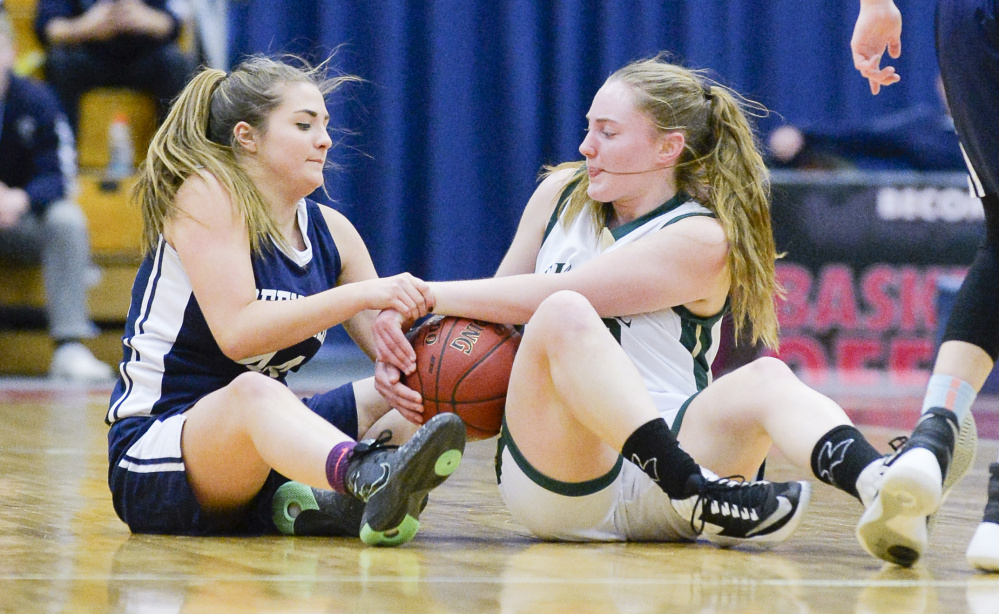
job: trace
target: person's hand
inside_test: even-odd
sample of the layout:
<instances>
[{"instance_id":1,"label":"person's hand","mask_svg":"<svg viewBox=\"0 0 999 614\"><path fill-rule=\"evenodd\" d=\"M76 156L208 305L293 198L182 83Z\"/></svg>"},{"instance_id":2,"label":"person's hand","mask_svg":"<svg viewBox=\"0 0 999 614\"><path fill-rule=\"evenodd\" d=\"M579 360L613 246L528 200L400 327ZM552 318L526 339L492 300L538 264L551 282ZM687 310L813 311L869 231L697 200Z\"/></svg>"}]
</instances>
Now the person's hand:
<instances>
[{"instance_id":1,"label":"person's hand","mask_svg":"<svg viewBox=\"0 0 999 614\"><path fill-rule=\"evenodd\" d=\"M392 365L381 361L376 361L374 381L375 388L391 406L398 410L406 419L416 424L423 424L423 408L421 395L401 382L401 372Z\"/></svg>"},{"instance_id":2,"label":"person's hand","mask_svg":"<svg viewBox=\"0 0 999 614\"><path fill-rule=\"evenodd\" d=\"M855 67L869 82L872 94L877 96L881 87L893 84L899 81L900 77L893 66L880 67L882 57L886 49L892 58L899 58L901 53L901 33L902 21L901 14L892 0L861 0L861 7L851 41L851 48Z\"/></svg>"},{"instance_id":3,"label":"person's hand","mask_svg":"<svg viewBox=\"0 0 999 614\"><path fill-rule=\"evenodd\" d=\"M411 344L403 332L413 323L394 310L388 309L379 313L372 324L372 332L374 336L376 359L389 364L402 373L408 374L414 372L416 365L416 354Z\"/></svg>"},{"instance_id":4,"label":"person's hand","mask_svg":"<svg viewBox=\"0 0 999 614\"><path fill-rule=\"evenodd\" d=\"M429 286L426 282L407 273L403 273L391 277L377 278L360 283L365 283L370 293L370 297L366 306L368 309L379 310L392 309L401 315L403 319L412 322L423 317L433 310L434 304L434 298Z\"/></svg>"},{"instance_id":5,"label":"person's hand","mask_svg":"<svg viewBox=\"0 0 999 614\"><path fill-rule=\"evenodd\" d=\"M15 226L21 219L28 210L30 205L30 199L24 190L17 188L10 188L0 182L0 228L9 228Z\"/></svg>"},{"instance_id":6,"label":"person's hand","mask_svg":"<svg viewBox=\"0 0 999 614\"><path fill-rule=\"evenodd\" d=\"M115 11L114 2L100 1L95 3L76 19L72 19L74 31L71 38L80 41L105 41L120 33L114 17Z\"/></svg>"},{"instance_id":7,"label":"person's hand","mask_svg":"<svg viewBox=\"0 0 999 614\"><path fill-rule=\"evenodd\" d=\"M141 0L114 0L114 12L112 18L119 32L141 35L146 35L156 38L165 38L173 29L173 21L169 15L146 4Z\"/></svg>"}]
</instances>

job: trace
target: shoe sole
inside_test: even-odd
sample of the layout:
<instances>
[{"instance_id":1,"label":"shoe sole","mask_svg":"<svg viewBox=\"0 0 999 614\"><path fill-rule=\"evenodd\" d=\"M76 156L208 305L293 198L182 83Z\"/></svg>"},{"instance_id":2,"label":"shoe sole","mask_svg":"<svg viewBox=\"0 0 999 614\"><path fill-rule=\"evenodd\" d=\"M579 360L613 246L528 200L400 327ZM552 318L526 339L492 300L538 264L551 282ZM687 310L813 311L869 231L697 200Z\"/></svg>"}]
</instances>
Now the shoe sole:
<instances>
[{"instance_id":1,"label":"shoe sole","mask_svg":"<svg viewBox=\"0 0 999 614\"><path fill-rule=\"evenodd\" d=\"M967 473L973 463L977 449L977 425L970 411L961 423L948 475L939 487L939 467L933 454L926 449L917 448L905 453L908 455L920 451L917 459L901 457L885 471L880 492L872 504L863 514L857 528L857 539L868 553L877 558L905 567L910 567L918 561L927 546L929 533L937 523L939 509L951 490ZM925 466L936 467L935 477L925 472Z\"/></svg>"},{"instance_id":2,"label":"shoe sole","mask_svg":"<svg viewBox=\"0 0 999 614\"><path fill-rule=\"evenodd\" d=\"M278 531L285 535L295 535L294 526L296 518L305 510L318 509L318 504L311 488L301 483L290 481L280 486L275 493L272 500L272 518Z\"/></svg>"},{"instance_id":3,"label":"shoe sole","mask_svg":"<svg viewBox=\"0 0 999 614\"><path fill-rule=\"evenodd\" d=\"M923 448L913 448L900 456L885 472L880 491L872 504L863 514L857 528L857 539L868 553L880 559L908 568L917 561L925 549L927 542L927 516L939 508L943 491L938 463L932 452Z\"/></svg>"},{"instance_id":4,"label":"shoe sole","mask_svg":"<svg viewBox=\"0 0 999 614\"><path fill-rule=\"evenodd\" d=\"M994 572L999 572L999 524L988 522L981 522L977 528L969 544L966 554L967 561L972 567L983 571Z\"/></svg>"},{"instance_id":5,"label":"shoe sole","mask_svg":"<svg viewBox=\"0 0 999 614\"><path fill-rule=\"evenodd\" d=\"M439 414L426 423L408 442L398 449L392 475L387 485L369 498L362 522L360 537L365 544L376 546L396 546L411 541L419 529L419 510L429 491L443 483L459 466L464 451L466 428L460 417L455 414Z\"/></svg>"},{"instance_id":6,"label":"shoe sole","mask_svg":"<svg viewBox=\"0 0 999 614\"><path fill-rule=\"evenodd\" d=\"M755 550L769 550L779 545L788 539L796 530L800 524L809 505L811 493L811 484L803 481L798 483L801 488L796 508L790 519L778 530L768 534L752 537L739 538L716 535L705 535L708 541L721 548L744 547Z\"/></svg>"}]
</instances>

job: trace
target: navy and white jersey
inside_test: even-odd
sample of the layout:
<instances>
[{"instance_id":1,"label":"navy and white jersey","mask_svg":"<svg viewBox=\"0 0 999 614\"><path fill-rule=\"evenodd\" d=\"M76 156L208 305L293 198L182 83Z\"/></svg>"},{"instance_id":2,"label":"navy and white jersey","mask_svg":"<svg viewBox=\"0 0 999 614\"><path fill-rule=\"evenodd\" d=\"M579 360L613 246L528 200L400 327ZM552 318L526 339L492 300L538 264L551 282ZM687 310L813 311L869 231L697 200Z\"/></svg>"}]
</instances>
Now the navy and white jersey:
<instances>
[{"instance_id":1,"label":"navy and white jersey","mask_svg":"<svg viewBox=\"0 0 999 614\"><path fill-rule=\"evenodd\" d=\"M637 367L660 412L673 411L691 396L706 387L711 379L710 365L718 351L718 340L723 312L709 318L698 317L681 305L653 312L608 318L603 321ZM684 218L692 216L714 216L712 211L678 193L674 198L635 220L612 230L605 229L599 234L589 211L582 211L567 228L562 218L562 201L549 222L536 262L535 273L557 273L566 272L605 253L621 248ZM572 181L562 193L563 202L576 183Z\"/></svg>"},{"instance_id":2,"label":"navy and white jersey","mask_svg":"<svg viewBox=\"0 0 999 614\"><path fill-rule=\"evenodd\" d=\"M161 416L184 411L200 398L227 385L237 376L248 371L257 371L284 382L288 370L293 372L317 353L325 337L325 331L285 349L237 362L225 356L211 333L177 253L161 236L154 253L147 255L141 265L133 286L131 303L122 340L123 352L119 379L113 391L106 420L109 424L128 416ZM335 286L341 271L340 255L317 202L304 199L298 205L297 221L304 237L305 250L290 253L272 245L251 257L258 300L290 300L318 293Z\"/></svg>"}]
</instances>

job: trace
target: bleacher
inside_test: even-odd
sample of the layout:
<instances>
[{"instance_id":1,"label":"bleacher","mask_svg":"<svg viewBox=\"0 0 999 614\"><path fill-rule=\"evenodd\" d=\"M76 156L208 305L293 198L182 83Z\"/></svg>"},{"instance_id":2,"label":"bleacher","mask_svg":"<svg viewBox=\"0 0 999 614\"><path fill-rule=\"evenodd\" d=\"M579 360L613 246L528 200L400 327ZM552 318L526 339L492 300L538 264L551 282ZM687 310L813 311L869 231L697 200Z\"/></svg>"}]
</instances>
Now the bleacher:
<instances>
[{"instance_id":1,"label":"bleacher","mask_svg":"<svg viewBox=\"0 0 999 614\"><path fill-rule=\"evenodd\" d=\"M149 96L126 89L100 88L85 94L80 106L80 124L77 139L79 173L76 200L88 219L94 261L101 271L100 281L88 292L91 316L101 329L101 335L85 343L99 359L113 365L121 359L120 341L129 303L131 284L140 260L141 216L139 210L127 202L134 179L122 180L115 189L102 188L103 170L108 161L108 127L115 114L122 113L129 118L136 157L142 159L155 128L154 102ZM41 266L1 261L3 280L0 289L0 375L43 375L47 372L53 349L44 321L45 296ZM35 0L5 0L4 4L14 26L18 56L16 71L40 78L43 50L33 31Z\"/></svg>"}]
</instances>

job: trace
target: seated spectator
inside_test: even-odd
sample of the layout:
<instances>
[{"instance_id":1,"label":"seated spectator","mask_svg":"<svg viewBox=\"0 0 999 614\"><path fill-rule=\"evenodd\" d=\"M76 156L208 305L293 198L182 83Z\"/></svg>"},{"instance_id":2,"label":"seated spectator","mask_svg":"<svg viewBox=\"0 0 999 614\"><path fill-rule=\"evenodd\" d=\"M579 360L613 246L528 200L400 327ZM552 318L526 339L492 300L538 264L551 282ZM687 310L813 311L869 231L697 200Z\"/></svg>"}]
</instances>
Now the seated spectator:
<instances>
[{"instance_id":1,"label":"seated spectator","mask_svg":"<svg viewBox=\"0 0 999 614\"><path fill-rule=\"evenodd\" d=\"M70 187L75 177L75 157L72 134L55 96L45 84L13 75L12 67L15 59L13 32L8 16L0 6L0 257L9 260L41 260L43 270L50 334L57 344L49 372L53 377L78 381L110 381L113 375L111 367L97 360L80 341L97 333L87 311L86 295L88 274L92 269L86 219L79 207L69 199Z\"/></svg>"},{"instance_id":2,"label":"seated spectator","mask_svg":"<svg viewBox=\"0 0 999 614\"><path fill-rule=\"evenodd\" d=\"M938 79L938 89L942 105L922 104L856 125L804 126L784 125L773 131L768 138L770 162L775 167L821 170L850 169L874 170L958 171L966 169L953 121L947 109L941 86Z\"/></svg>"},{"instance_id":3,"label":"seated spectator","mask_svg":"<svg viewBox=\"0 0 999 614\"><path fill-rule=\"evenodd\" d=\"M38 0L35 27L38 38L46 48L45 75L58 95L74 129L78 129L79 99L90 89L106 86L131 88L151 94L157 101L158 117L162 119L171 101L182 89L194 69L193 60L181 51L177 43L183 17L175 8L184 6L181 0Z\"/></svg>"}]
</instances>

